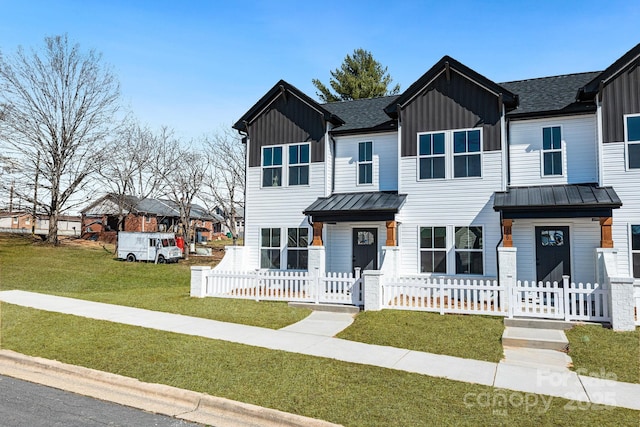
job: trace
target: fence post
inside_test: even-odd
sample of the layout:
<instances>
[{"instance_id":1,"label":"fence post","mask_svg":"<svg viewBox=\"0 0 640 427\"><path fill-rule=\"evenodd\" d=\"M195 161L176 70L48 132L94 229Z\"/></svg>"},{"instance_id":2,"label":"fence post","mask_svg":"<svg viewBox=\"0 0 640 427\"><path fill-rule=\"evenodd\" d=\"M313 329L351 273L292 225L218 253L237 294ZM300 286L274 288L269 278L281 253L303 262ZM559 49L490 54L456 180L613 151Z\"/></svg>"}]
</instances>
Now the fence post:
<instances>
[{"instance_id":1,"label":"fence post","mask_svg":"<svg viewBox=\"0 0 640 427\"><path fill-rule=\"evenodd\" d=\"M320 303L320 293L321 289L320 272L319 266L315 268L315 273L316 274L312 275L312 278L315 282L316 294L315 299L315 303L318 304Z\"/></svg>"},{"instance_id":2,"label":"fence post","mask_svg":"<svg viewBox=\"0 0 640 427\"><path fill-rule=\"evenodd\" d=\"M571 304L570 293L570 284L568 275L563 275L563 292L559 295L563 298L562 305L564 312L564 317L563 315L565 321L569 321L570 319Z\"/></svg>"},{"instance_id":3,"label":"fence post","mask_svg":"<svg viewBox=\"0 0 640 427\"><path fill-rule=\"evenodd\" d=\"M259 300L259 297L262 293L260 287L260 270L255 268L254 272L254 276L253 281L254 285L253 287L254 291L254 295L256 298L256 302L260 301Z\"/></svg>"},{"instance_id":4,"label":"fence post","mask_svg":"<svg viewBox=\"0 0 640 427\"><path fill-rule=\"evenodd\" d=\"M498 254L499 275L498 279L499 285L505 289L506 298L500 300L500 305L505 304L508 305L501 310L503 311L508 311L508 318L513 318L516 300L515 295L516 291L517 269L517 247L498 247Z\"/></svg>"},{"instance_id":5,"label":"fence post","mask_svg":"<svg viewBox=\"0 0 640 427\"><path fill-rule=\"evenodd\" d=\"M190 292L190 296L193 297L202 298L206 296L206 290L207 278L211 271L211 266L192 266L191 269Z\"/></svg>"},{"instance_id":6,"label":"fence post","mask_svg":"<svg viewBox=\"0 0 640 427\"><path fill-rule=\"evenodd\" d=\"M443 315L445 314L444 289L444 283L445 279L444 278L440 278L439 283L439 288L440 314Z\"/></svg>"},{"instance_id":7,"label":"fence post","mask_svg":"<svg viewBox=\"0 0 640 427\"><path fill-rule=\"evenodd\" d=\"M364 290L364 307L365 311L380 311L382 308L382 294L383 292L382 287L383 273L377 270L365 270L362 275Z\"/></svg>"},{"instance_id":8,"label":"fence post","mask_svg":"<svg viewBox=\"0 0 640 427\"><path fill-rule=\"evenodd\" d=\"M635 304L634 293L634 279L629 277L609 277L610 295L609 303L610 307L611 325L613 330L618 331L635 331L634 308Z\"/></svg>"}]
</instances>

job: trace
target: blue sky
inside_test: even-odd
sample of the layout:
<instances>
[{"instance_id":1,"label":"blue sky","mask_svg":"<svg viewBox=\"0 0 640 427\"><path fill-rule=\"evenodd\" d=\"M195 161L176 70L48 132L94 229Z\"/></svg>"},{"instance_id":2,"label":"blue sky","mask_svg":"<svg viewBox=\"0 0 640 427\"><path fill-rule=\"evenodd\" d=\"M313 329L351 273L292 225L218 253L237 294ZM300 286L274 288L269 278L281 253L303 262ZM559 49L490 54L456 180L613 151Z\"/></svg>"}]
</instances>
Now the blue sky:
<instances>
[{"instance_id":1,"label":"blue sky","mask_svg":"<svg viewBox=\"0 0 640 427\"><path fill-rule=\"evenodd\" d=\"M142 121L154 127L168 125L184 138L193 138L230 126L279 80L283 79L315 98L312 77L328 83L329 71L339 67L345 55L360 47L370 51L386 67L394 79L404 90L444 55L449 55L496 82L603 69L640 41L640 4L637 0L623 1L513 1L331 1L164 1L84 0L80 1L0 0L0 52L11 55L19 44L27 48L41 46L44 36L66 33L84 49L97 49L119 77L124 102Z\"/></svg>"}]
</instances>

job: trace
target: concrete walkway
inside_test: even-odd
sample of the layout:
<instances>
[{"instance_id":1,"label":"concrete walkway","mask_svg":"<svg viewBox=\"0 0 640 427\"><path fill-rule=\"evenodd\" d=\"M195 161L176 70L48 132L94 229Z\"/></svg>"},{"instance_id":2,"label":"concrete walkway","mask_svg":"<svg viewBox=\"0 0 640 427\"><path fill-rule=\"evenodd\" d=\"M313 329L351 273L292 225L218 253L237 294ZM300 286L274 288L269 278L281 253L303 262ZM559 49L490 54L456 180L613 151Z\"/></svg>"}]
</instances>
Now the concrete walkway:
<instances>
[{"instance_id":1,"label":"concrete walkway","mask_svg":"<svg viewBox=\"0 0 640 427\"><path fill-rule=\"evenodd\" d=\"M14 290L0 292L0 301L32 308L172 332L209 338L355 363L375 366L529 393L548 395L578 401L604 404L640 410L640 384L623 383L580 375L574 372L561 372L542 367L501 364L348 341L329 336L335 329L317 327L321 315L316 315L307 321L279 330L274 330L134 308ZM310 325L309 330L305 331L304 324Z\"/></svg>"}]
</instances>

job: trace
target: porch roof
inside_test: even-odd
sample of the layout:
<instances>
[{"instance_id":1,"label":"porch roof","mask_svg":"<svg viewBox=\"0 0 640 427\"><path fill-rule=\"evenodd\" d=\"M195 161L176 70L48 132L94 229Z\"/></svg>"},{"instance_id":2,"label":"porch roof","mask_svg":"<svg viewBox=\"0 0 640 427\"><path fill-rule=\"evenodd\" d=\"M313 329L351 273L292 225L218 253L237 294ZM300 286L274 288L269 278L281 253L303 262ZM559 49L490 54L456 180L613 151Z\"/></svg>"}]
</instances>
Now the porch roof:
<instances>
[{"instance_id":1,"label":"porch roof","mask_svg":"<svg viewBox=\"0 0 640 427\"><path fill-rule=\"evenodd\" d=\"M612 209L622 207L622 202L612 187L600 187L593 183L585 184L571 184L517 187L509 188L506 192L494 192L494 210L503 212L503 218L562 218L611 216Z\"/></svg>"},{"instance_id":2,"label":"porch roof","mask_svg":"<svg viewBox=\"0 0 640 427\"><path fill-rule=\"evenodd\" d=\"M394 220L395 215L404 203L407 195L402 195L395 192L362 192L358 193L349 193L335 194L328 197L323 197L319 198L302 212L304 214L312 217L314 222L377 221L385 221Z\"/></svg>"}]
</instances>

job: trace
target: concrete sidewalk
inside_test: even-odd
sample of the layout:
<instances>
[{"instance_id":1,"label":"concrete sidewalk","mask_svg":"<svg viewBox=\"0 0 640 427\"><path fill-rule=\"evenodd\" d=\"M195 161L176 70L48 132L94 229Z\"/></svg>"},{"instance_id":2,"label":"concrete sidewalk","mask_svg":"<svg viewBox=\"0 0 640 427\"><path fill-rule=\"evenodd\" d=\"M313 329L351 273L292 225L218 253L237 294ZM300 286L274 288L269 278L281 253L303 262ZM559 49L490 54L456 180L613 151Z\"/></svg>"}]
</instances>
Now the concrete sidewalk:
<instances>
[{"instance_id":1,"label":"concrete sidewalk","mask_svg":"<svg viewBox=\"0 0 640 427\"><path fill-rule=\"evenodd\" d=\"M303 321L280 330L274 330L167 313L14 290L0 292L0 301L28 307L184 334L197 336L333 359L348 362L375 366L529 393L541 394L578 401L617 406L640 410L640 384L623 383L579 375L574 372L561 372L541 367L522 366L473 360L396 348L348 341L328 336L335 328L326 329L319 325L319 314L308 320L309 329L305 330ZM321 316L330 318L326 313Z\"/></svg>"}]
</instances>

